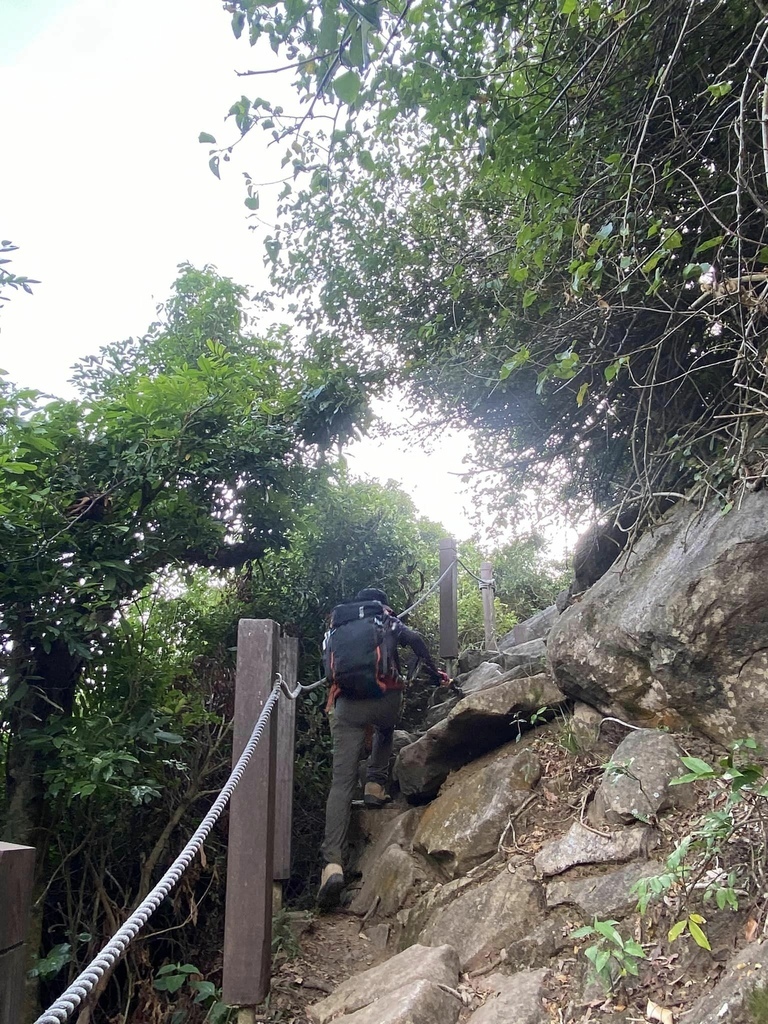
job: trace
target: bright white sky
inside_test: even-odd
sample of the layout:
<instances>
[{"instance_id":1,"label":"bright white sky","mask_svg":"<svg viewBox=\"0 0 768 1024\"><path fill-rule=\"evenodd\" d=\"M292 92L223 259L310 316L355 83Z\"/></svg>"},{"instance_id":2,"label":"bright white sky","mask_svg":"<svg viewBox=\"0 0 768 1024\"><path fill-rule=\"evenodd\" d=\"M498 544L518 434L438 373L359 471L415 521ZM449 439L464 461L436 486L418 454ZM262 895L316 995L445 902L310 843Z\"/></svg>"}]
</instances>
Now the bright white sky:
<instances>
[{"instance_id":1,"label":"bright white sky","mask_svg":"<svg viewBox=\"0 0 768 1024\"><path fill-rule=\"evenodd\" d=\"M142 333L154 317L156 304L166 298L180 262L215 265L221 272L257 290L266 286L260 239L247 215L242 171L249 170L257 181L279 178L282 151L268 150L256 133L245 142L217 182L207 167L207 146L197 143L200 130L220 137L226 112L241 93L275 92L265 79L238 80L234 71L257 67L256 54L232 36L229 17L214 0L0 0L0 90L3 97L3 153L0 162L0 236L20 245L12 269L40 280L32 296L16 293L0 315L0 363L17 382L57 394L67 393L68 369L77 358L96 351L104 343ZM412 495L421 513L445 524L459 539L470 534L455 472L467 445L461 438L449 437L432 454L402 452L396 443L362 443L349 451L352 469L360 474L392 476Z\"/></svg>"},{"instance_id":2,"label":"bright white sky","mask_svg":"<svg viewBox=\"0 0 768 1024\"><path fill-rule=\"evenodd\" d=\"M231 34L230 19L217 0L0 0L0 93L3 97L2 139L4 148L0 161L0 236L20 246L11 269L39 280L32 296L16 292L0 314L0 363L14 381L55 394L66 394L70 365L103 344L143 333L154 318L157 304L167 297L179 263L208 264L257 291L267 287L261 244L264 229L244 207L243 170L259 182L281 178L282 148L267 148L258 131L249 136L216 180L207 167L208 147L197 142L201 130L229 140L235 132L223 125L227 110L241 94L266 94L295 109L286 76L283 97L273 76L238 80L235 71L259 67L258 55ZM468 447L465 438L447 433L430 453L406 450L397 442L364 442L349 449L350 466L356 474L398 479L423 515L442 523L460 540L472 534L465 508L471 500L456 476ZM262 190L262 216L269 220L270 196ZM553 548L562 549L562 538L555 531ZM389 406L385 415L404 419Z\"/></svg>"}]
</instances>

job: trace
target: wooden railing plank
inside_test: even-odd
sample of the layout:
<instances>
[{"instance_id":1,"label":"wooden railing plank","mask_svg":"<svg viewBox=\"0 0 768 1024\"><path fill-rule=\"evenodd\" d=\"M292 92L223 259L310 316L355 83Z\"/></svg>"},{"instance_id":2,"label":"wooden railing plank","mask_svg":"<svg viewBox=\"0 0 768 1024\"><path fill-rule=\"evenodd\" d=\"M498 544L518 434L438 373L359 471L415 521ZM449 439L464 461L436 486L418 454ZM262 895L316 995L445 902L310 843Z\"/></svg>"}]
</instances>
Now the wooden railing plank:
<instances>
[{"instance_id":1,"label":"wooden railing plank","mask_svg":"<svg viewBox=\"0 0 768 1024\"><path fill-rule=\"evenodd\" d=\"M277 881L288 880L291 872L291 844L294 776L296 702L283 693L280 698L278 710L277 761L275 840L273 878ZM283 635L280 644L280 671L289 686L293 687L297 680L298 650L298 639Z\"/></svg>"},{"instance_id":2,"label":"wooden railing plank","mask_svg":"<svg viewBox=\"0 0 768 1024\"><path fill-rule=\"evenodd\" d=\"M24 944L27 936L33 887L35 859L35 848L0 842L0 1024L20 1024L24 995L27 951Z\"/></svg>"},{"instance_id":3,"label":"wooden railing plank","mask_svg":"<svg viewBox=\"0 0 768 1024\"><path fill-rule=\"evenodd\" d=\"M270 986L276 762L277 716L274 712L250 763L233 795L230 808L223 977L223 1000L230 1005L252 1007L264 1002ZM271 620L244 619L239 622L233 746L233 762L241 754L275 681L279 665L279 626Z\"/></svg>"}]
</instances>

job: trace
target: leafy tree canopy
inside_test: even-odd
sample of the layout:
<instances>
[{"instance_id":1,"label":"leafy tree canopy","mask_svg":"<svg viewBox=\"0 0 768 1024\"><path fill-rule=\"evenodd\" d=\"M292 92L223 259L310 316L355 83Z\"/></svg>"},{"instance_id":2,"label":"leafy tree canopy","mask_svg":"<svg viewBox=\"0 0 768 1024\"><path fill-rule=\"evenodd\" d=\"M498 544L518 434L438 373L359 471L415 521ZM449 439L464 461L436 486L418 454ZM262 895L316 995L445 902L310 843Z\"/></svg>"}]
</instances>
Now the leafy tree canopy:
<instances>
[{"instance_id":1,"label":"leafy tree canopy","mask_svg":"<svg viewBox=\"0 0 768 1024\"><path fill-rule=\"evenodd\" d=\"M349 439L368 416L366 383L344 366L318 362L292 349L287 337L261 339L253 334L243 311L244 291L211 269L199 271L185 265L161 318L143 338L109 346L77 367L74 378L82 396L73 400L44 400L38 393L4 384L0 400L0 628L7 696L3 713L11 735L9 758L10 818L16 835L25 834L41 798L40 777L25 733L39 729L52 714L71 712L84 665L93 658L120 604L140 592L158 570L171 566L236 567L283 545L299 510L329 472L328 449Z\"/></svg>"},{"instance_id":2,"label":"leafy tree canopy","mask_svg":"<svg viewBox=\"0 0 768 1024\"><path fill-rule=\"evenodd\" d=\"M516 495L527 485L587 496L602 506L680 490L701 479L722 493L766 432L763 333L768 300L768 149L765 132L768 13L760 0L524 0L516 4L305 0L269 4L232 0L233 31L277 52L301 102L297 118L262 97L242 97L230 110L241 134L260 126L287 151L276 230L265 242L276 288L290 297L318 352L334 337L357 362L377 360L443 423L474 428L479 438L477 463L505 467ZM258 201L251 182L247 205Z\"/></svg>"}]
</instances>

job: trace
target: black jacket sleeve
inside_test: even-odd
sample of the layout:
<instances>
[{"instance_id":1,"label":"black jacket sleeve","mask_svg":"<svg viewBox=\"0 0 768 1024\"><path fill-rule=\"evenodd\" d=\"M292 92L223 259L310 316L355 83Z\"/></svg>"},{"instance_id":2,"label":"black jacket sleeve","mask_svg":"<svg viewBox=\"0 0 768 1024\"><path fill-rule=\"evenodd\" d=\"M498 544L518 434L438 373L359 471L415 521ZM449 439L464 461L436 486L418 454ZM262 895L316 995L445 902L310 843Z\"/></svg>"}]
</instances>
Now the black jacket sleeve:
<instances>
[{"instance_id":1,"label":"black jacket sleeve","mask_svg":"<svg viewBox=\"0 0 768 1024\"><path fill-rule=\"evenodd\" d=\"M399 645L410 647L413 651L424 663L429 674L434 682L440 683L441 679L439 672L434 662L424 639L421 634L398 621L395 633Z\"/></svg>"}]
</instances>

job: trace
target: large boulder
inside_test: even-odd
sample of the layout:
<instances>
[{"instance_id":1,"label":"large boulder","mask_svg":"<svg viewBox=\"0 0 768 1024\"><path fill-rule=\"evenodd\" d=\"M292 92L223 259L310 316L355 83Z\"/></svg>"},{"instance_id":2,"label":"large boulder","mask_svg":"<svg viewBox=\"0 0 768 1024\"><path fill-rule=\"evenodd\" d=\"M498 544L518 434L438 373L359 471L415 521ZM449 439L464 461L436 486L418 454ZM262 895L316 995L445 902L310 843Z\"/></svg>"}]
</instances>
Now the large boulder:
<instances>
[{"instance_id":1,"label":"large boulder","mask_svg":"<svg viewBox=\"0 0 768 1024\"><path fill-rule=\"evenodd\" d=\"M435 943L427 947L416 945L379 965L347 979L332 994L308 1008L309 1017L316 1024L326 1024L342 1015L350 1015L395 991L426 979L436 984L454 988L458 980L459 964L456 951L448 945Z\"/></svg>"},{"instance_id":2,"label":"large boulder","mask_svg":"<svg viewBox=\"0 0 768 1024\"><path fill-rule=\"evenodd\" d=\"M457 682L465 694L471 694L491 687L506 679L533 676L545 671L547 648L544 640L539 638L488 655L479 666L468 672L457 677Z\"/></svg>"},{"instance_id":3,"label":"large boulder","mask_svg":"<svg viewBox=\"0 0 768 1024\"><path fill-rule=\"evenodd\" d=\"M448 942L458 952L463 970L470 970L482 963L486 955L508 947L527 936L533 923L541 917L543 902L541 886L534 881L532 869L525 865L512 874L504 868L494 877L479 884L465 884L465 879L456 880L429 893L410 911L402 912L405 926L401 938L401 946L415 941L423 945L441 945Z\"/></svg>"},{"instance_id":4,"label":"large boulder","mask_svg":"<svg viewBox=\"0 0 768 1024\"><path fill-rule=\"evenodd\" d=\"M638 820L647 821L662 811L675 806L690 806L693 794L688 786L671 786L672 780L680 777L685 771L681 760L682 752L672 736L661 731L644 729L633 732L620 743L611 758L612 770L607 769L595 796L593 813L598 821L605 821L611 824L628 824Z\"/></svg>"},{"instance_id":5,"label":"large boulder","mask_svg":"<svg viewBox=\"0 0 768 1024\"><path fill-rule=\"evenodd\" d=\"M462 1006L460 998L442 986L424 978L387 993L379 998L373 1003L351 1014L336 1018L337 1024L415 1024L453 1024L458 1019Z\"/></svg>"},{"instance_id":6,"label":"large boulder","mask_svg":"<svg viewBox=\"0 0 768 1024\"><path fill-rule=\"evenodd\" d=\"M472 693L497 684L502 678L504 674L503 668L489 660L485 660L479 666L465 674L459 675L456 680L457 683L465 693Z\"/></svg>"},{"instance_id":7,"label":"large boulder","mask_svg":"<svg viewBox=\"0 0 768 1024\"><path fill-rule=\"evenodd\" d=\"M636 907L638 898L632 891L634 886L643 879L663 873L664 865L659 861L642 861L629 864L620 868L592 876L576 878L566 877L549 883L546 887L546 904L548 908L566 905L576 906L587 918L600 917L624 917Z\"/></svg>"},{"instance_id":8,"label":"large boulder","mask_svg":"<svg viewBox=\"0 0 768 1024\"><path fill-rule=\"evenodd\" d=\"M510 975L494 974L480 982L478 986L486 997L485 1003L469 1017L469 1024L509 1024L512 1020L516 1024L547 1024L551 1018L544 1005L544 998L547 993L545 985L549 972L546 968L535 970L523 971Z\"/></svg>"},{"instance_id":9,"label":"large boulder","mask_svg":"<svg viewBox=\"0 0 768 1024\"><path fill-rule=\"evenodd\" d=\"M545 706L553 713L566 702L564 695L554 686L548 676L543 674L529 678L508 679L491 688L469 695L458 702L444 719L431 728L414 743L402 748L395 763L394 774L402 793L411 799L425 800L433 798L450 773L496 747L517 738L531 726L531 718Z\"/></svg>"},{"instance_id":10,"label":"large boulder","mask_svg":"<svg viewBox=\"0 0 768 1024\"><path fill-rule=\"evenodd\" d=\"M412 838L424 809L413 807L405 811L397 803L381 809L353 812L351 825L356 837L359 835L361 841L357 844L360 854L355 862L355 866L365 880L372 871L385 851L393 844L410 851Z\"/></svg>"},{"instance_id":11,"label":"large boulder","mask_svg":"<svg viewBox=\"0 0 768 1024\"><path fill-rule=\"evenodd\" d=\"M526 642L503 649L491 659L492 663L501 666L505 672L518 668L527 670L527 674L534 675L543 671L546 662L547 646L544 640L540 638L535 638Z\"/></svg>"},{"instance_id":12,"label":"large boulder","mask_svg":"<svg viewBox=\"0 0 768 1024\"><path fill-rule=\"evenodd\" d=\"M503 651L535 639L545 639L559 614L556 606L552 605L529 618L515 625L499 642L499 650Z\"/></svg>"},{"instance_id":13,"label":"large boulder","mask_svg":"<svg viewBox=\"0 0 768 1024\"><path fill-rule=\"evenodd\" d=\"M396 913L404 904L409 894L419 885L427 881L434 883L439 876L436 870L423 858L416 856L394 843L385 849L364 877L362 887L352 900L350 908L353 913L365 914L372 910L376 902L375 916L386 917Z\"/></svg>"},{"instance_id":14,"label":"large boulder","mask_svg":"<svg viewBox=\"0 0 768 1024\"><path fill-rule=\"evenodd\" d=\"M741 949L730 958L723 975L715 987L700 998L685 1016L693 1024L761 1024L766 1020L765 1008L768 1003L768 994L765 990L768 959L765 944L756 944ZM749 1005L757 995L757 1006Z\"/></svg>"},{"instance_id":15,"label":"large boulder","mask_svg":"<svg viewBox=\"0 0 768 1024\"><path fill-rule=\"evenodd\" d=\"M437 861L444 873L451 877L465 873L495 852L501 835L512 813L524 803L541 777L540 761L531 750L512 743L496 753L466 766L450 778L437 797L425 810L413 839L414 848Z\"/></svg>"},{"instance_id":16,"label":"large boulder","mask_svg":"<svg viewBox=\"0 0 768 1024\"><path fill-rule=\"evenodd\" d=\"M640 857L645 857L656 841L653 831L648 826L618 829L605 833L599 833L576 820L566 834L545 844L534 858L535 868L545 877L560 874L577 865L623 862Z\"/></svg>"},{"instance_id":17,"label":"large boulder","mask_svg":"<svg viewBox=\"0 0 768 1024\"><path fill-rule=\"evenodd\" d=\"M721 743L749 735L768 743L768 575L764 568L768 555L768 492L746 493L740 506L724 516L715 502L700 510L680 502L653 531L643 535L632 552L626 553L582 598L563 613L548 637L548 657L555 681L564 692L606 712L649 725L692 725Z\"/></svg>"}]
</instances>

